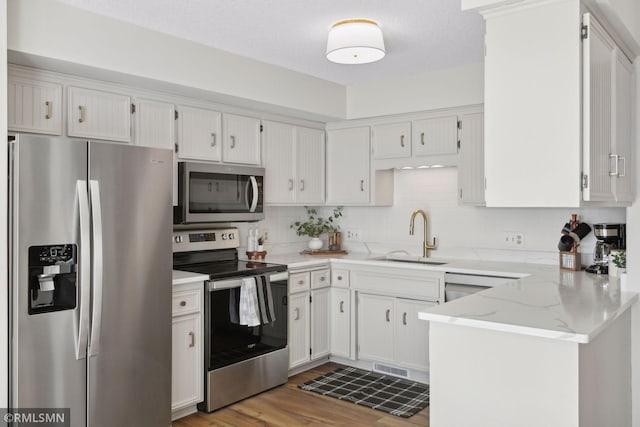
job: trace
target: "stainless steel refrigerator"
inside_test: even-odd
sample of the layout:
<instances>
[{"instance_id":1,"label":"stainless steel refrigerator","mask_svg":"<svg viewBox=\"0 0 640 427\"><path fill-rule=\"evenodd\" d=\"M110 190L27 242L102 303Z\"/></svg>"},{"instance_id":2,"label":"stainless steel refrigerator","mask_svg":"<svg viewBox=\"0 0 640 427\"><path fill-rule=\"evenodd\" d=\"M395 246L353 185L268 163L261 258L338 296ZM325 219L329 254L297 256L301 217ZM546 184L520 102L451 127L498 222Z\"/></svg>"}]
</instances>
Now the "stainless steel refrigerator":
<instances>
[{"instance_id":1,"label":"stainless steel refrigerator","mask_svg":"<svg viewBox=\"0 0 640 427\"><path fill-rule=\"evenodd\" d=\"M19 135L10 145L11 248L10 253L10 401L13 408L70 408L71 426L108 427L114 426L161 427L170 426L171 388L171 309L172 151L92 141Z\"/></svg>"}]
</instances>

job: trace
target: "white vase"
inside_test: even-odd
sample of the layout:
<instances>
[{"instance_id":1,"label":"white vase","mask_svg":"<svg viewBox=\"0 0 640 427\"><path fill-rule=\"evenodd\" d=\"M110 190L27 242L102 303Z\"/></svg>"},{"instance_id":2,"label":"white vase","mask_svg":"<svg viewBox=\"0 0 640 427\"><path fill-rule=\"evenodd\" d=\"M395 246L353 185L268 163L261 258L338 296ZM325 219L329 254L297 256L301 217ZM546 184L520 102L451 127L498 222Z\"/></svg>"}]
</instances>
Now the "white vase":
<instances>
[{"instance_id":1,"label":"white vase","mask_svg":"<svg viewBox=\"0 0 640 427\"><path fill-rule=\"evenodd\" d=\"M318 237L314 237L308 242L308 246L310 250L318 250L322 248L323 244L322 239L321 241Z\"/></svg>"}]
</instances>

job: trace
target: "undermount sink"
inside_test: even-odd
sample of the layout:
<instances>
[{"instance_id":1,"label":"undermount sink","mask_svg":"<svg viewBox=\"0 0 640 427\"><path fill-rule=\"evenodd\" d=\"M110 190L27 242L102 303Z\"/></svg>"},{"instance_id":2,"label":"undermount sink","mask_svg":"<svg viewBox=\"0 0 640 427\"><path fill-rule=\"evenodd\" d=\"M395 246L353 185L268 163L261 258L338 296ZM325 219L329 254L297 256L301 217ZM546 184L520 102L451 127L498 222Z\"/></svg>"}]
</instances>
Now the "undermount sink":
<instances>
[{"instance_id":1,"label":"undermount sink","mask_svg":"<svg viewBox=\"0 0 640 427\"><path fill-rule=\"evenodd\" d=\"M391 255L386 256L374 258L372 260L383 261L396 262L411 263L433 265L442 265L447 264L447 262L431 260L427 258L417 256Z\"/></svg>"}]
</instances>

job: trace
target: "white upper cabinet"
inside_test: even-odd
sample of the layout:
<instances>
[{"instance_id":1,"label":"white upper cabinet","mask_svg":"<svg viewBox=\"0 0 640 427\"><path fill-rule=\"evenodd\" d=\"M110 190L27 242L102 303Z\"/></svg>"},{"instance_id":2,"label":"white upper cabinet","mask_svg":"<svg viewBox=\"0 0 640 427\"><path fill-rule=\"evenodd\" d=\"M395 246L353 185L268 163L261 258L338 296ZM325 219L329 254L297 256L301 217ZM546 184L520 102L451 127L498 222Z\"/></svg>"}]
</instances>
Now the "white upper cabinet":
<instances>
[{"instance_id":1,"label":"white upper cabinet","mask_svg":"<svg viewBox=\"0 0 640 427\"><path fill-rule=\"evenodd\" d=\"M415 156L425 156L451 154L457 154L458 130L458 117L454 115L413 121L413 136L412 138L413 152Z\"/></svg>"},{"instance_id":2,"label":"white upper cabinet","mask_svg":"<svg viewBox=\"0 0 640 427\"><path fill-rule=\"evenodd\" d=\"M470 114L465 114L460 117L460 141L458 171L458 196L460 204L479 205L484 205L484 193L485 189L484 182L484 117L483 113L474 113Z\"/></svg>"},{"instance_id":3,"label":"white upper cabinet","mask_svg":"<svg viewBox=\"0 0 640 427\"><path fill-rule=\"evenodd\" d=\"M369 127L358 127L356 128L333 130L328 132L327 145L327 204L331 205L356 204L368 204L370 191L370 150Z\"/></svg>"},{"instance_id":4,"label":"white upper cabinet","mask_svg":"<svg viewBox=\"0 0 640 427\"><path fill-rule=\"evenodd\" d=\"M583 146L584 186L584 200L603 202L632 202L634 197L632 154L633 68L630 62L618 48L602 26L589 14L585 14L583 21L586 36L583 46L584 74Z\"/></svg>"},{"instance_id":5,"label":"white upper cabinet","mask_svg":"<svg viewBox=\"0 0 640 427\"><path fill-rule=\"evenodd\" d=\"M484 11L486 23L485 84L485 147L486 205L496 207L578 207L590 202L613 206L628 205L632 197L635 172L626 145L630 140L632 121L628 112L633 110L632 101L627 98L632 93L631 68L611 36L587 14L583 17L580 2L561 1L526 4L516 3L501 8L499 13Z\"/></svg>"},{"instance_id":6,"label":"white upper cabinet","mask_svg":"<svg viewBox=\"0 0 640 427\"><path fill-rule=\"evenodd\" d=\"M134 103L134 144L142 146L160 148L174 149L175 132L174 128L175 118L175 109L173 104L141 98L135 98Z\"/></svg>"},{"instance_id":7,"label":"white upper cabinet","mask_svg":"<svg viewBox=\"0 0 640 427\"><path fill-rule=\"evenodd\" d=\"M249 117L230 114L223 114L223 149L222 160L225 162L259 165L261 163L260 152L260 119Z\"/></svg>"},{"instance_id":8,"label":"white upper cabinet","mask_svg":"<svg viewBox=\"0 0 640 427\"><path fill-rule=\"evenodd\" d=\"M411 122L396 123L375 125L372 128L372 133L373 155L374 159L403 158L407 158L411 156Z\"/></svg>"},{"instance_id":9,"label":"white upper cabinet","mask_svg":"<svg viewBox=\"0 0 640 427\"><path fill-rule=\"evenodd\" d=\"M321 204L324 202L325 184L325 136L324 131L305 127L296 127L296 175L297 179L296 186L296 202L307 205L316 204Z\"/></svg>"},{"instance_id":10,"label":"white upper cabinet","mask_svg":"<svg viewBox=\"0 0 640 427\"><path fill-rule=\"evenodd\" d=\"M218 161L222 159L222 152L221 113L216 111L206 109L184 106L179 105L178 110L178 157L181 159L188 159Z\"/></svg>"},{"instance_id":11,"label":"white upper cabinet","mask_svg":"<svg viewBox=\"0 0 640 427\"><path fill-rule=\"evenodd\" d=\"M14 76L10 76L8 82L8 129L14 131L60 135L62 134L62 85L53 83L32 80Z\"/></svg>"},{"instance_id":12,"label":"white upper cabinet","mask_svg":"<svg viewBox=\"0 0 640 427\"><path fill-rule=\"evenodd\" d=\"M301 204L306 205L324 203L324 169L325 165L324 132L321 130L268 121L263 122L265 178L265 203L274 204Z\"/></svg>"},{"instance_id":13,"label":"white upper cabinet","mask_svg":"<svg viewBox=\"0 0 640 427\"><path fill-rule=\"evenodd\" d=\"M91 138L123 142L131 142L131 100L129 96L94 90L75 87L68 87L69 100L68 105L68 135L74 137Z\"/></svg>"}]
</instances>

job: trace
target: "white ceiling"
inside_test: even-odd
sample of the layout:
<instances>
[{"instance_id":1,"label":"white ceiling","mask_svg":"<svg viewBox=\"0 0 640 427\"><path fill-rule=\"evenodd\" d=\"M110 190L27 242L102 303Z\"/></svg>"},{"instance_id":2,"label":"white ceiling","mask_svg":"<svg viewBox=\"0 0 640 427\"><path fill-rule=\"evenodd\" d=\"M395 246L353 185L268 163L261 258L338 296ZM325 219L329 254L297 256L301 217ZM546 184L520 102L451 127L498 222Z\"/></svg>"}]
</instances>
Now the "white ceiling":
<instances>
[{"instance_id":1,"label":"white ceiling","mask_svg":"<svg viewBox=\"0 0 640 427\"><path fill-rule=\"evenodd\" d=\"M481 62L483 58L483 42L484 24L480 15L474 12L461 12L460 0L60 0L67 4L182 38L345 85L366 81L394 78L419 72ZM342 65L331 63L325 57L327 31L334 22L353 17L374 19L378 22L384 33L387 55L380 62L360 65Z\"/></svg>"}]
</instances>

